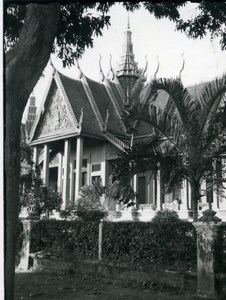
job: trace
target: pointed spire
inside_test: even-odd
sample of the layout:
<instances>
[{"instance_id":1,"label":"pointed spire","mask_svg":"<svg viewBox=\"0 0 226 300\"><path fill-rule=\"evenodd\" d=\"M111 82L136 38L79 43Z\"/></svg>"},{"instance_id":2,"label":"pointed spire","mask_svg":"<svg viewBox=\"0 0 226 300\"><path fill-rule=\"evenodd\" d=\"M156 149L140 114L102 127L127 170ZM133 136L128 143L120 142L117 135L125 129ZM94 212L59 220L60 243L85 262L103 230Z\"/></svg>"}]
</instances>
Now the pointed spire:
<instances>
[{"instance_id":1,"label":"pointed spire","mask_svg":"<svg viewBox=\"0 0 226 300\"><path fill-rule=\"evenodd\" d=\"M128 15L127 28L127 29L124 34L125 34L123 49L118 67L117 74L118 78L120 76L126 75L125 76L129 75L132 76L139 77L139 72L138 67L134 59L133 46L132 40L131 37L132 33L130 29L129 17Z\"/></svg>"},{"instance_id":2,"label":"pointed spire","mask_svg":"<svg viewBox=\"0 0 226 300\"><path fill-rule=\"evenodd\" d=\"M128 16L127 29L130 30L130 26L129 17L129 13L128 11Z\"/></svg>"}]
</instances>

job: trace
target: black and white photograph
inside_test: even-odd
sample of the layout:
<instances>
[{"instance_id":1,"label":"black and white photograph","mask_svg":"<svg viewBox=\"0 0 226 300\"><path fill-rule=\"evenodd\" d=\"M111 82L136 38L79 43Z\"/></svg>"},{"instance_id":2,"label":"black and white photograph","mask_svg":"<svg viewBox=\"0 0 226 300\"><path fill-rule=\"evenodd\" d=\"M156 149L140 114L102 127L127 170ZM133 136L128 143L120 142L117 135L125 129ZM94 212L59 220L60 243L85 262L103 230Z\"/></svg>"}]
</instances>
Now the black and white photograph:
<instances>
[{"instance_id":1,"label":"black and white photograph","mask_svg":"<svg viewBox=\"0 0 226 300\"><path fill-rule=\"evenodd\" d=\"M13 300L173 300L226 299L226 1L136 2L119 2L4 0L1 6L2 52L2 117L1 135L2 181L0 185L2 195L1 217L2 237L1 258L2 262L0 299Z\"/></svg>"}]
</instances>

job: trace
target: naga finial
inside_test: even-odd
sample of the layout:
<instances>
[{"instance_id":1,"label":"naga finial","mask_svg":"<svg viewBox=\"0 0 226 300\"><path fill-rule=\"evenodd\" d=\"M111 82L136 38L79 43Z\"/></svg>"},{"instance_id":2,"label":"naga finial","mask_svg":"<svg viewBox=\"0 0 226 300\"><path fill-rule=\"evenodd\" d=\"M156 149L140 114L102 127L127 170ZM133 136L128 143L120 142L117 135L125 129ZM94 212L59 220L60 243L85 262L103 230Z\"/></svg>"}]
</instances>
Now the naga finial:
<instances>
[{"instance_id":1,"label":"naga finial","mask_svg":"<svg viewBox=\"0 0 226 300\"><path fill-rule=\"evenodd\" d=\"M184 53L182 53L183 62L182 63L182 67L179 73L179 80L181 80L181 74L184 69L185 61L184 57Z\"/></svg>"},{"instance_id":2,"label":"naga finial","mask_svg":"<svg viewBox=\"0 0 226 300\"><path fill-rule=\"evenodd\" d=\"M81 79L83 75L83 71L82 73L78 60L76 58L76 62L79 73L79 79Z\"/></svg>"},{"instance_id":3,"label":"naga finial","mask_svg":"<svg viewBox=\"0 0 226 300\"><path fill-rule=\"evenodd\" d=\"M102 57L103 56L99 55L100 59L99 57L99 65L100 75L101 77L100 78L103 83L105 77L103 72L101 64Z\"/></svg>"},{"instance_id":4,"label":"naga finial","mask_svg":"<svg viewBox=\"0 0 226 300\"><path fill-rule=\"evenodd\" d=\"M146 53L145 60L146 62L145 67L143 71L143 75L146 73L148 65L147 56L147 55Z\"/></svg>"},{"instance_id":5,"label":"naga finial","mask_svg":"<svg viewBox=\"0 0 226 300\"><path fill-rule=\"evenodd\" d=\"M112 67L112 62L111 64L112 60L112 56L110 53L110 58L109 63L110 67L109 76L111 72L111 80L114 80L115 76L115 74Z\"/></svg>"},{"instance_id":6,"label":"naga finial","mask_svg":"<svg viewBox=\"0 0 226 300\"><path fill-rule=\"evenodd\" d=\"M158 55L157 58L157 68L154 74L154 79L156 79L158 71L159 71L159 64Z\"/></svg>"}]
</instances>

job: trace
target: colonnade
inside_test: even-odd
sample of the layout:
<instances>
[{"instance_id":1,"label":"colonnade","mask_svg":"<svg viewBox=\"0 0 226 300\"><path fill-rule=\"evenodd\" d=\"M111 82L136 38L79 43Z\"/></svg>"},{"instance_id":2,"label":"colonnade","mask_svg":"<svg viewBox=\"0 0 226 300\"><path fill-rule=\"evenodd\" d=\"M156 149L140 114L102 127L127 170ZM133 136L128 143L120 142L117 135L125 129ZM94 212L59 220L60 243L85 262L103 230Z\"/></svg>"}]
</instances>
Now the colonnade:
<instances>
[{"instance_id":1,"label":"colonnade","mask_svg":"<svg viewBox=\"0 0 226 300\"><path fill-rule=\"evenodd\" d=\"M76 137L76 174L73 173L73 166L70 166L71 160L70 162L71 146L71 139L64 139L64 153L58 153L58 172L57 189L62 195L62 209L67 209L74 201L74 197L75 199L78 197L80 189L82 185L82 170L83 148L83 137L79 136L80 137ZM42 176L43 182L47 187L49 184L49 178L50 146L48 142L43 145L43 165ZM40 146L34 146L33 159L36 166L39 162ZM75 175L75 180L73 179ZM75 186L73 185L75 181Z\"/></svg>"}]
</instances>

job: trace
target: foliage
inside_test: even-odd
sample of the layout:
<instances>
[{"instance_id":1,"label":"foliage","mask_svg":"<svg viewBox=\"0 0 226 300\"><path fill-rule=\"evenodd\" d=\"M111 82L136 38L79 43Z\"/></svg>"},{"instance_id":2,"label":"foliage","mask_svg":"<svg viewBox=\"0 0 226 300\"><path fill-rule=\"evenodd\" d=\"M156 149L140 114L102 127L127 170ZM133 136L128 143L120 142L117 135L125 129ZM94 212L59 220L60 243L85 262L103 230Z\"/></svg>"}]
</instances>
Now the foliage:
<instances>
[{"instance_id":1,"label":"foliage","mask_svg":"<svg viewBox=\"0 0 226 300\"><path fill-rule=\"evenodd\" d=\"M53 210L59 211L61 207L62 201L60 194L52 190L44 185L41 178L40 174L40 170L38 166L34 167L33 163L31 159L31 147L25 144L21 144L21 151L22 152L21 159L20 192L20 207L26 207L29 213L33 213L39 215L43 214L43 212L47 216L52 213Z\"/></svg>"},{"instance_id":2,"label":"foliage","mask_svg":"<svg viewBox=\"0 0 226 300\"><path fill-rule=\"evenodd\" d=\"M176 23L176 29L186 33L187 36L193 38L202 38L207 35L208 31L211 35L211 37L216 37L214 36L220 37L220 41L221 49L224 50L226 49L226 34L225 30L226 8L226 2L224 1L217 2L205 1L201 1L197 6L195 16L187 20L178 19Z\"/></svg>"},{"instance_id":3,"label":"foliage","mask_svg":"<svg viewBox=\"0 0 226 300\"><path fill-rule=\"evenodd\" d=\"M195 231L192 224L183 222L179 220L176 222L168 221L162 222L149 223L139 222L104 222L103 227L103 259L110 262L119 263L134 263L147 265L148 264L157 266L161 268L170 267L170 268L183 269L194 267L196 259L196 246ZM31 252L44 251L54 254L59 257L69 259L92 259L96 260L98 256L98 232L99 222L77 221L43 220L33 225L31 235Z\"/></svg>"},{"instance_id":4,"label":"foliage","mask_svg":"<svg viewBox=\"0 0 226 300\"><path fill-rule=\"evenodd\" d=\"M152 223L158 224L157 223L161 224L165 222L167 223L170 222L176 224L181 224L181 222L177 213L177 212L170 210L163 210L161 211L157 211L153 219L152 218Z\"/></svg>"},{"instance_id":5,"label":"foliage","mask_svg":"<svg viewBox=\"0 0 226 300\"><path fill-rule=\"evenodd\" d=\"M31 252L34 253L43 250L53 252L56 256L61 257L68 259L97 259L98 255L98 230L99 222L72 221L54 220L43 220L39 222L34 224L31 231Z\"/></svg>"},{"instance_id":6,"label":"foliage","mask_svg":"<svg viewBox=\"0 0 226 300\"><path fill-rule=\"evenodd\" d=\"M90 184L92 185L85 185L85 186L81 188L80 197L75 204L74 208L76 211L77 216L83 220L99 220L103 218L107 215L107 212L104 207L100 200L101 194L100 196L100 192L94 184Z\"/></svg>"},{"instance_id":7,"label":"foliage","mask_svg":"<svg viewBox=\"0 0 226 300\"><path fill-rule=\"evenodd\" d=\"M196 243L193 226L189 223L184 223L178 219L178 222L172 222L170 221L149 223L137 222L132 222L104 223L103 230L103 258L109 261L132 263L138 263L142 265L153 264L160 267L182 268L189 268L190 266L194 266L196 258Z\"/></svg>"},{"instance_id":8,"label":"foliage","mask_svg":"<svg viewBox=\"0 0 226 300\"><path fill-rule=\"evenodd\" d=\"M96 3L67 3L61 6L58 23L58 29L56 35L56 39L52 49L62 61L64 66L69 66L74 64L75 59L81 56L84 52L85 47L93 47L93 35L100 36L104 27L110 25L110 17L108 14L110 9L116 2ZM148 11L158 19L167 18L175 23L177 30L185 32L190 37L194 38L203 37L209 32L213 36L221 36L220 44L222 49L225 49L226 41L226 37L224 27L226 16L226 6L225 1L218 3L214 3L203 1L196 6L196 17L187 20L182 20L180 13L180 8L186 5L186 2L176 3L158 3L146 2L142 3L122 2L122 4L128 11L135 11L143 6ZM4 7L4 22L5 48L8 49L14 46L18 40L20 31L23 25L25 18L27 9L27 5L20 5L11 3L7 3Z\"/></svg>"},{"instance_id":9,"label":"foliage","mask_svg":"<svg viewBox=\"0 0 226 300\"><path fill-rule=\"evenodd\" d=\"M142 121L150 125L150 132L153 127L155 131L144 143L138 143L131 148L127 148L122 154L117 166L115 175L123 181L128 182L128 176L132 177L133 174L147 170L148 167L154 171L158 168L162 175L165 190L169 192L181 185L183 179L187 179L191 183L193 203L195 208L193 212L197 213L197 203L200 197L200 186L202 178L207 178L211 179L212 185L217 187L218 192L223 189L224 176L222 176L223 170L217 167L216 161L221 164L221 156L226 152L226 142L224 133L226 128L226 109L225 105L226 81L226 76L224 75L220 78L218 78L204 86L199 94L194 98L183 85L179 79L154 79L149 86L149 94L152 99L142 104L140 103L124 111L124 116L125 124L131 133L136 131L136 121ZM153 104L161 90L167 92L166 104L164 109L157 109Z\"/></svg>"}]
</instances>

